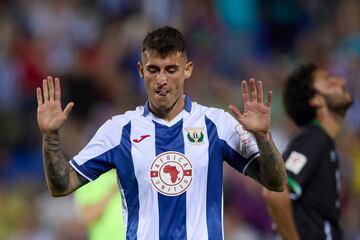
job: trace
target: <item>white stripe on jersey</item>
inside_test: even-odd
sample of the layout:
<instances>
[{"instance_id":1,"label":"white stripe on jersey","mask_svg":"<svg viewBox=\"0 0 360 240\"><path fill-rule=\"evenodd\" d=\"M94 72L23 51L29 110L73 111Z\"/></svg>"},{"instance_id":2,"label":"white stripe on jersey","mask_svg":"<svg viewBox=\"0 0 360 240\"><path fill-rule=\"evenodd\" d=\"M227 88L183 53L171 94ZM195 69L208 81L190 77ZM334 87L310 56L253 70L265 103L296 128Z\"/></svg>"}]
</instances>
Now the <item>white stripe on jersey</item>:
<instances>
[{"instance_id":1,"label":"white stripe on jersey","mask_svg":"<svg viewBox=\"0 0 360 240\"><path fill-rule=\"evenodd\" d=\"M208 239L208 232L206 219L207 191L208 166L209 162L208 150L209 143L206 129L205 118L201 116L202 112L198 112L194 111L190 116L184 119L183 133L185 152L187 157L192 161L193 169L193 180L191 185L186 192L187 196L186 203L187 215L186 213L187 235L187 239ZM188 144L187 133L184 129L188 127L205 127L203 132L205 141L203 144Z\"/></svg>"},{"instance_id":2,"label":"white stripe on jersey","mask_svg":"<svg viewBox=\"0 0 360 240\"><path fill-rule=\"evenodd\" d=\"M149 176L150 172L149 172L153 159L155 159L155 127L151 119L147 118L144 123L144 120L141 121L136 118L132 123L131 140L140 138L143 135L151 135L140 142L132 144L132 150L131 148L136 178L138 179L139 197L139 203L140 207L139 212L139 218L137 235L138 239L159 239L159 218L158 214L157 192L151 186L152 184Z\"/></svg>"}]
</instances>

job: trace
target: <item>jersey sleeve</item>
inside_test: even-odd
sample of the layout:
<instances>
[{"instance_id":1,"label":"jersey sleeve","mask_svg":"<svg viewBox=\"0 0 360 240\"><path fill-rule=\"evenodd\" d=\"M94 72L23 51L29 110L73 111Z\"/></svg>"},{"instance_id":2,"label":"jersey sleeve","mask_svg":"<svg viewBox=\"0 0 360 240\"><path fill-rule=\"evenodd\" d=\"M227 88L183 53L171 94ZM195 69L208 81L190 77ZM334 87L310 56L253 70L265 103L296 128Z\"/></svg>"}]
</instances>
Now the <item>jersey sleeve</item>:
<instances>
[{"instance_id":1,"label":"jersey sleeve","mask_svg":"<svg viewBox=\"0 0 360 240\"><path fill-rule=\"evenodd\" d=\"M323 139L316 136L310 136L309 134L305 134L300 136L290 143L288 147L285 151L283 155L285 162L285 166L287 170L288 178L288 184L291 193L291 197L296 199L302 195L302 190L306 185L310 183L311 178L315 175L318 168L319 168L322 150L325 144L326 144Z\"/></svg>"},{"instance_id":2,"label":"jersey sleeve","mask_svg":"<svg viewBox=\"0 0 360 240\"><path fill-rule=\"evenodd\" d=\"M226 112L224 115L221 126L219 136L221 138L225 141L224 148L224 158L227 163L231 166L237 170L245 174L246 169L250 164L259 154L259 149L255 140L251 133L245 130L239 122L232 116Z\"/></svg>"},{"instance_id":3,"label":"jersey sleeve","mask_svg":"<svg viewBox=\"0 0 360 240\"><path fill-rule=\"evenodd\" d=\"M113 118L104 123L98 130L94 136L90 141L70 162L71 165L77 172L90 181L94 180L103 173L109 170L114 167L113 161L116 150L120 143L122 131L122 129L125 123L124 119L120 117L113 117Z\"/></svg>"}]
</instances>

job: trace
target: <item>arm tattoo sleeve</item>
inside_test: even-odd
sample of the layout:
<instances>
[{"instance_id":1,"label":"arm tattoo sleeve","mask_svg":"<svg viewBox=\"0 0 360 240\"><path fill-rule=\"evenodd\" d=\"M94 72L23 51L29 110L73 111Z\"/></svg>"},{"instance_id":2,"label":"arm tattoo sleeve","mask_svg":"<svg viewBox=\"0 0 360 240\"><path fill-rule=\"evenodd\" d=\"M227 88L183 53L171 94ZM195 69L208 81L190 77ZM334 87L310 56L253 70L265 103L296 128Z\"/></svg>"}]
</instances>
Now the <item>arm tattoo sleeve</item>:
<instances>
[{"instance_id":1,"label":"arm tattoo sleeve","mask_svg":"<svg viewBox=\"0 0 360 240\"><path fill-rule=\"evenodd\" d=\"M255 136L260 150L260 156L257 160L258 164L253 170L253 174L256 180L257 180L270 190L277 191L282 191L285 185L286 181L286 172L284 164L281 155L273 142L270 134L266 135L259 135Z\"/></svg>"},{"instance_id":2,"label":"arm tattoo sleeve","mask_svg":"<svg viewBox=\"0 0 360 240\"><path fill-rule=\"evenodd\" d=\"M77 173L70 165L62 151L60 147L60 141L58 133L48 133L43 136L43 160L46 178L49 190L55 196L59 196L66 195L70 193L87 182L87 180Z\"/></svg>"}]
</instances>

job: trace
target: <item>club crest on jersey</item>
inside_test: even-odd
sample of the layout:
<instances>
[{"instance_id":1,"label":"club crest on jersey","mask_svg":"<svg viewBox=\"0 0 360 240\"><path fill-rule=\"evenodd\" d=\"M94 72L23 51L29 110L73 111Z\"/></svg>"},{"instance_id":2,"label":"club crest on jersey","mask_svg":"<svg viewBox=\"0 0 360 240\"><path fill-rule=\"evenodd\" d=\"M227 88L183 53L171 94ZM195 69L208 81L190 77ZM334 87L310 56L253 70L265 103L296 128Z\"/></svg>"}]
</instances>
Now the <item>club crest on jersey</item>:
<instances>
[{"instance_id":1,"label":"club crest on jersey","mask_svg":"<svg viewBox=\"0 0 360 240\"><path fill-rule=\"evenodd\" d=\"M204 142L204 134L203 132L204 128L202 127L197 127L199 128L193 127L189 128L185 128L185 130L187 133L187 137L190 143L193 144L203 144Z\"/></svg>"},{"instance_id":2,"label":"club crest on jersey","mask_svg":"<svg viewBox=\"0 0 360 240\"><path fill-rule=\"evenodd\" d=\"M156 190L161 193L168 196L177 196L185 192L190 185L192 181L193 175L192 166L189 160L182 154L178 152L166 152L157 156L154 160L151 166L150 171L150 175L151 181Z\"/></svg>"}]
</instances>

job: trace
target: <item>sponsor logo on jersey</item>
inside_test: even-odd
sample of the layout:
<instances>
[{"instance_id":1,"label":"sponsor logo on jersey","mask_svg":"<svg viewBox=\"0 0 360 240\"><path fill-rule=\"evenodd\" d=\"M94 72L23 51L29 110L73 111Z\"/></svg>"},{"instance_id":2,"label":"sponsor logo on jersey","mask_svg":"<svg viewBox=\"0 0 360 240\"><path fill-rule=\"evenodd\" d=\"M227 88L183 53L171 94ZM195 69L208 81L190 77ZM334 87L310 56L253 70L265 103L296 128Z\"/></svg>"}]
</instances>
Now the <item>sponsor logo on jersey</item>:
<instances>
[{"instance_id":1,"label":"sponsor logo on jersey","mask_svg":"<svg viewBox=\"0 0 360 240\"><path fill-rule=\"evenodd\" d=\"M137 140L136 138L132 140L134 141L132 142L139 143L146 138L152 136L150 135L141 135Z\"/></svg>"},{"instance_id":2,"label":"sponsor logo on jersey","mask_svg":"<svg viewBox=\"0 0 360 240\"><path fill-rule=\"evenodd\" d=\"M193 174L191 162L182 154L178 152L166 152L157 156L154 160L151 166L150 171L150 175L151 181L156 190L161 193L168 196L177 196L185 192L192 182Z\"/></svg>"},{"instance_id":3,"label":"sponsor logo on jersey","mask_svg":"<svg viewBox=\"0 0 360 240\"><path fill-rule=\"evenodd\" d=\"M187 137L190 143L193 144L203 144L204 142L204 134L203 132L204 128L202 127L191 127L189 128L185 128L185 130L187 133Z\"/></svg>"},{"instance_id":4,"label":"sponsor logo on jersey","mask_svg":"<svg viewBox=\"0 0 360 240\"><path fill-rule=\"evenodd\" d=\"M286 169L287 169L295 174L299 174L305 165L307 161L307 157L301 153L294 151L292 151L285 163Z\"/></svg>"}]
</instances>

